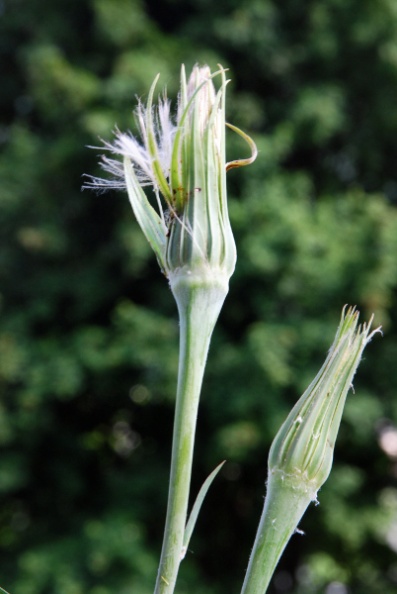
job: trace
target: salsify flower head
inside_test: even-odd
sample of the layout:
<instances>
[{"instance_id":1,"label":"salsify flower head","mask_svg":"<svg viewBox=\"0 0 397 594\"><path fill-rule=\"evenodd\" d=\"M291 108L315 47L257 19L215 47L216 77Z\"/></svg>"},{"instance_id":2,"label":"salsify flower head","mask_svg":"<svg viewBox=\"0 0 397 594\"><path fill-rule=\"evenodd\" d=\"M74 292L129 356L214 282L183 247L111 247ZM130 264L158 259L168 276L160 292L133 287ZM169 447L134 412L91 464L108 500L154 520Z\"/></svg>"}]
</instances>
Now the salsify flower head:
<instances>
[{"instance_id":1,"label":"salsify flower head","mask_svg":"<svg viewBox=\"0 0 397 594\"><path fill-rule=\"evenodd\" d=\"M227 285L236 263L236 250L228 214L226 187L226 173L228 169L253 163L257 153L255 145L247 135L232 125L226 124L245 139L251 148L251 157L226 163L225 152L225 94L227 82L224 68L213 74L208 67L194 66L188 81L182 66L178 110L174 121L171 115L170 103L165 96L159 99L157 106L153 107L153 98L158 75L151 86L146 106L139 102L136 112L140 136L139 141L130 133L116 131L113 143L105 142L103 148L111 155L102 157L101 166L112 178L108 180L90 176L84 187L97 189L126 188L135 215L173 289L183 279L215 279ZM157 210L152 206L144 190L145 186L151 186L156 197ZM218 75L221 79L220 88L216 91L213 80Z\"/></svg>"},{"instance_id":2,"label":"salsify flower head","mask_svg":"<svg viewBox=\"0 0 397 594\"><path fill-rule=\"evenodd\" d=\"M361 359L364 349L375 333L380 332L380 327L371 332L372 317L368 324L358 325L359 313L354 307L343 310L340 323L333 343L324 364L315 378L293 408L273 441L269 455L269 482L274 477L290 483L297 489L306 493L315 498L317 492L327 479L331 470L335 444L348 391L352 386L352 381Z\"/></svg>"}]
</instances>

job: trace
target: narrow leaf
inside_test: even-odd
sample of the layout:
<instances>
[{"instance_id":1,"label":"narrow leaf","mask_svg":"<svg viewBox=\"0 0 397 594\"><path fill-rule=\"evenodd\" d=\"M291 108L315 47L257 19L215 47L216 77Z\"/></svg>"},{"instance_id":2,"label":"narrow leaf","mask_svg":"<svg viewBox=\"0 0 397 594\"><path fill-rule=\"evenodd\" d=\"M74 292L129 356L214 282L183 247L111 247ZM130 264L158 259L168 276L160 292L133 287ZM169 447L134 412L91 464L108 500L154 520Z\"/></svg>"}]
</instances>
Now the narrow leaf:
<instances>
[{"instance_id":1,"label":"narrow leaf","mask_svg":"<svg viewBox=\"0 0 397 594\"><path fill-rule=\"evenodd\" d=\"M213 481L226 461L224 461L218 465L207 478L203 484L198 494L194 504L188 521L185 529L183 545L181 559L185 557L187 550L191 537L193 531L203 502L206 495Z\"/></svg>"}]
</instances>

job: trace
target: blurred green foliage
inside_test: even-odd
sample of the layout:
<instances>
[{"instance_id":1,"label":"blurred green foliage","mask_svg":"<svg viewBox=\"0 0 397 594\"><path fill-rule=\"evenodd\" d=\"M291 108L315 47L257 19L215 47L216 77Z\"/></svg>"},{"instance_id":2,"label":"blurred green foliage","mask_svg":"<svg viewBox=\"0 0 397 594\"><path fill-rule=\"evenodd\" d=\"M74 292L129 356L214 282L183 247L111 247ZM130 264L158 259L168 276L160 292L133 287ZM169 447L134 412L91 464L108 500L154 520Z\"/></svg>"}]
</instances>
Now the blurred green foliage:
<instances>
[{"instance_id":1,"label":"blurred green foliage","mask_svg":"<svg viewBox=\"0 0 397 594\"><path fill-rule=\"evenodd\" d=\"M178 594L223 594L239 591L262 505L268 447L280 423L320 366L331 343L344 303L357 304L366 319L374 312L386 335L370 344L347 404L332 475L319 495L321 506L309 510L301 525L307 536L294 536L276 573L270 594L397 594L397 461L396 434L397 282L397 5L395 0L247 0L243 3L230 0L3 0L0 4L0 181L0 584L13 594L150 594L153 588L164 522L178 346L178 321L172 296L122 194L94 195L80 191L82 173L98 173L96 152L85 147L98 144L97 137L111 138L113 127L132 128L135 95L144 97L157 71L173 99L177 90L180 64L221 63L230 69L229 120L253 134L261 152L255 166L229 174L230 210L238 248L238 265L212 344L200 412L193 494L220 460L229 460L206 500L180 578ZM230 158L244 156L245 144L229 133Z\"/></svg>"}]
</instances>

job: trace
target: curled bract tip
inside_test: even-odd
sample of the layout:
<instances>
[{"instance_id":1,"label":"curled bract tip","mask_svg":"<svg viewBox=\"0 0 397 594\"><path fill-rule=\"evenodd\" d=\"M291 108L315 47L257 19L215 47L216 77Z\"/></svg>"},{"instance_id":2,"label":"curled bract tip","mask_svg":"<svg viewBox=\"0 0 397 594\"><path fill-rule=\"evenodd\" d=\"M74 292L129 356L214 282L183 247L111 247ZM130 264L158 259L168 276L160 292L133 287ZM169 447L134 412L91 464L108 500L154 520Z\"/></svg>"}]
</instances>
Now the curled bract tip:
<instances>
[{"instance_id":1,"label":"curled bract tip","mask_svg":"<svg viewBox=\"0 0 397 594\"><path fill-rule=\"evenodd\" d=\"M235 132L244 139L249 146L251 150L251 155L249 158L241 159L234 160L226 163L226 171L229 171L231 169L246 166L252 164L256 160L258 153L257 147L255 143L251 137L247 134L237 127L231 124L226 122L226 124L231 130Z\"/></svg>"}]
</instances>

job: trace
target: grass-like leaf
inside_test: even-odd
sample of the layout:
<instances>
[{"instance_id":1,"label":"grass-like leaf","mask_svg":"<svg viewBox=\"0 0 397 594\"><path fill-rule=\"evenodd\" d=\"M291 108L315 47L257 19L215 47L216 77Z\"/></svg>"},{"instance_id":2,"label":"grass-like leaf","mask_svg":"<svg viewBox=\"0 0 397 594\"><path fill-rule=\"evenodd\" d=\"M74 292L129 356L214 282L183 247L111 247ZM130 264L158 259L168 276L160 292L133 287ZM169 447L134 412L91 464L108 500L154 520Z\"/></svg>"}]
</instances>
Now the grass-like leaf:
<instances>
[{"instance_id":1,"label":"grass-like leaf","mask_svg":"<svg viewBox=\"0 0 397 594\"><path fill-rule=\"evenodd\" d=\"M182 559L185 557L187 550L191 537L193 531L203 502L206 495L213 481L225 463L224 461L218 465L207 478L203 484L198 494L194 504L185 529L182 553Z\"/></svg>"}]
</instances>

